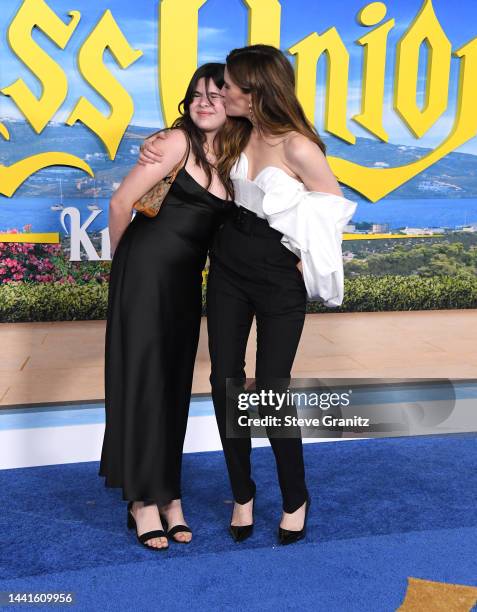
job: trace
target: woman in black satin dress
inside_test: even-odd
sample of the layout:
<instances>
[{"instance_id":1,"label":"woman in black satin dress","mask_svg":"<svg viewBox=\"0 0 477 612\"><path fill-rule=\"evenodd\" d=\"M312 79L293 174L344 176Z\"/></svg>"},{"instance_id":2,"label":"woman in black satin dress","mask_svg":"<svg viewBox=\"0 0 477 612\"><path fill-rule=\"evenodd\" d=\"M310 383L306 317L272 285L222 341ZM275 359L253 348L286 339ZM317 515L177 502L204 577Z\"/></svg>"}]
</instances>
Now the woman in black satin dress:
<instances>
[{"instance_id":1,"label":"woman in black satin dress","mask_svg":"<svg viewBox=\"0 0 477 612\"><path fill-rule=\"evenodd\" d=\"M105 477L105 486L122 488L123 499L128 501L128 527L135 527L138 540L147 547L157 550L167 548L168 536L179 542L189 542L192 534L183 517L181 503L181 469L183 446L187 423L194 363L198 344L202 302L202 272L214 234L231 210L230 185L214 165L220 154L220 131L226 120L221 92L224 64L203 65L195 72L182 103L183 111L168 139L167 157L162 164L138 164L125 178L111 200L109 215L110 238L113 255L110 278L105 348L105 401L106 423L99 474ZM132 205L185 157L185 161L166 197L157 216L150 219L138 211L131 222Z\"/></svg>"}]
</instances>

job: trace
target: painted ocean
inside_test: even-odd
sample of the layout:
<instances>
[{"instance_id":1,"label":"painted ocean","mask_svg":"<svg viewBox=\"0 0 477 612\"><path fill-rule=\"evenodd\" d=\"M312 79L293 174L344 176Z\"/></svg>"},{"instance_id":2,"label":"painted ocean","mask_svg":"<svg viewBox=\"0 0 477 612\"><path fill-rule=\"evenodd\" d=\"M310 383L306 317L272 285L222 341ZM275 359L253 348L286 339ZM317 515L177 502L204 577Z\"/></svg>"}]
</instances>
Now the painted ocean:
<instances>
[{"instance_id":1,"label":"painted ocean","mask_svg":"<svg viewBox=\"0 0 477 612\"><path fill-rule=\"evenodd\" d=\"M358 208L353 218L353 222L388 223L391 229L402 227L444 227L454 229L467 224L477 224L477 198L447 199L384 199L376 203L371 203L356 198ZM31 232L58 232L64 236L65 232L60 221L61 211L55 211L49 208L59 200L39 197L28 198L16 197L12 199L0 197L0 232L15 228L21 231L24 225L31 224ZM100 231L108 225L108 212L109 200L105 198L92 199L64 198L64 206L77 208L81 215L81 223L85 223L92 212L87 205L96 204L102 211L87 228L88 232ZM69 232L69 216L64 219Z\"/></svg>"},{"instance_id":2,"label":"painted ocean","mask_svg":"<svg viewBox=\"0 0 477 612\"><path fill-rule=\"evenodd\" d=\"M26 224L31 224L31 232L58 232L62 235L66 234L60 220L62 210L51 210L51 206L59 203L59 198L54 199L41 197L27 198L17 197L10 199L0 196L0 233L15 228L21 231ZM100 198L96 199L92 198L85 199L77 198L64 198L63 203L64 208L73 207L80 211L81 223L85 223L93 212L86 207L95 204L102 210L87 228L88 233L103 230L108 224L108 214L109 200ZM68 231L70 231L70 218L66 216L64 222Z\"/></svg>"}]
</instances>

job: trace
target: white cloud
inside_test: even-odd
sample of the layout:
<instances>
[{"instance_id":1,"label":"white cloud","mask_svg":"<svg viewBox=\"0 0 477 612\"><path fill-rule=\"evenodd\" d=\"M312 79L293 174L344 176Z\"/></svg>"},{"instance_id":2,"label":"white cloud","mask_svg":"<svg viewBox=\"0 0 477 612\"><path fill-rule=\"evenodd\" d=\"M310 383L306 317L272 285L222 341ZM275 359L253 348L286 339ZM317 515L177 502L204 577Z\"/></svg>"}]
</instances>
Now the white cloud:
<instances>
[{"instance_id":1,"label":"white cloud","mask_svg":"<svg viewBox=\"0 0 477 612\"><path fill-rule=\"evenodd\" d=\"M199 42L205 42L203 41L210 42L220 40L227 31L226 29L221 28L207 27L203 26L199 27L198 36Z\"/></svg>"},{"instance_id":2,"label":"white cloud","mask_svg":"<svg viewBox=\"0 0 477 612\"><path fill-rule=\"evenodd\" d=\"M152 34L156 32L158 28L157 17L155 20L152 16L151 19L134 19L128 17L127 19L120 22L118 22L122 30L130 32L132 31L136 31L142 36L147 37L148 34Z\"/></svg>"},{"instance_id":3,"label":"white cloud","mask_svg":"<svg viewBox=\"0 0 477 612\"><path fill-rule=\"evenodd\" d=\"M224 52L223 54L217 53L209 53L200 53L198 56L198 64L200 65L205 63L214 62L225 63L225 58L228 52Z\"/></svg>"}]
</instances>

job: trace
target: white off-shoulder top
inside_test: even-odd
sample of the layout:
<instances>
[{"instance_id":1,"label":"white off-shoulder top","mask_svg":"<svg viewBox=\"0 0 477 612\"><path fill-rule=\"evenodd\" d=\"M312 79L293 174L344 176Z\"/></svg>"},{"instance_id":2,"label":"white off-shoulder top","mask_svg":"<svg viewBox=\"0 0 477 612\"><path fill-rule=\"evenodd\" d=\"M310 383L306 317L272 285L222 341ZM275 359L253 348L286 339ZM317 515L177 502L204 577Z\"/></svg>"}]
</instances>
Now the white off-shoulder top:
<instances>
[{"instance_id":1,"label":"white off-shoulder top","mask_svg":"<svg viewBox=\"0 0 477 612\"><path fill-rule=\"evenodd\" d=\"M248 177L248 158L242 153L230 171L234 187L236 204L253 212L258 216L267 220L270 226L283 234L281 241L283 245L298 256L302 262L303 276L308 298L312 300L321 299L325 306L332 307L340 306L343 300L344 286L344 275L341 245L344 226L350 221L357 207L357 203L340 196L323 192L307 191L303 183L287 174L283 169L273 166L268 166L262 169L252 182Z\"/></svg>"}]
</instances>

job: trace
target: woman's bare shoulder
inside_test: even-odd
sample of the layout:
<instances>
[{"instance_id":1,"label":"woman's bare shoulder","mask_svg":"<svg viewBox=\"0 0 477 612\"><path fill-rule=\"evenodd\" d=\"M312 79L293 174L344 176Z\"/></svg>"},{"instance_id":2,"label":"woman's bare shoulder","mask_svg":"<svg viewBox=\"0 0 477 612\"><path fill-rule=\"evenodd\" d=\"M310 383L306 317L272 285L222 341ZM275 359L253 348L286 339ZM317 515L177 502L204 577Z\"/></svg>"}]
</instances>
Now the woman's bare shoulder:
<instances>
[{"instance_id":1,"label":"woman's bare shoulder","mask_svg":"<svg viewBox=\"0 0 477 612\"><path fill-rule=\"evenodd\" d=\"M336 178L333 173L323 152L316 142L305 136L297 133L288 139L287 145L285 149L285 159L287 164L293 172L299 176L309 191L317 191L324 192L341 196L343 195Z\"/></svg>"},{"instance_id":2,"label":"woman's bare shoulder","mask_svg":"<svg viewBox=\"0 0 477 612\"><path fill-rule=\"evenodd\" d=\"M308 137L298 132L293 131L288 134L284 142L284 154L288 162L292 163L299 163L305 160L311 156L315 158L317 157L324 156L319 146Z\"/></svg>"},{"instance_id":3,"label":"woman's bare shoulder","mask_svg":"<svg viewBox=\"0 0 477 612\"><path fill-rule=\"evenodd\" d=\"M167 143L167 147L175 153L185 153L188 141L188 137L185 131L181 128L168 128L160 131L152 141L151 144L161 146L161 144Z\"/></svg>"}]
</instances>

